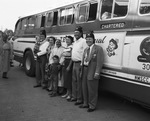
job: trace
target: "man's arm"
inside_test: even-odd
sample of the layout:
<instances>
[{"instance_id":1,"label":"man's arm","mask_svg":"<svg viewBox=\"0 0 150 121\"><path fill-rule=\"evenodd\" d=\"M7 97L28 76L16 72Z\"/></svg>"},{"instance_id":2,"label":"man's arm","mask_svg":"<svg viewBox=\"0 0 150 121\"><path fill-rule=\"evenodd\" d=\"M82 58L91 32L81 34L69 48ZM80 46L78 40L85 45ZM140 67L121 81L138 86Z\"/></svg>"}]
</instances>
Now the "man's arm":
<instances>
[{"instance_id":1,"label":"man's arm","mask_svg":"<svg viewBox=\"0 0 150 121\"><path fill-rule=\"evenodd\" d=\"M100 72L103 65L104 60L104 56L102 47L99 46L97 49L97 56L96 65L96 69L94 77L95 79L99 79L100 77Z\"/></svg>"}]
</instances>

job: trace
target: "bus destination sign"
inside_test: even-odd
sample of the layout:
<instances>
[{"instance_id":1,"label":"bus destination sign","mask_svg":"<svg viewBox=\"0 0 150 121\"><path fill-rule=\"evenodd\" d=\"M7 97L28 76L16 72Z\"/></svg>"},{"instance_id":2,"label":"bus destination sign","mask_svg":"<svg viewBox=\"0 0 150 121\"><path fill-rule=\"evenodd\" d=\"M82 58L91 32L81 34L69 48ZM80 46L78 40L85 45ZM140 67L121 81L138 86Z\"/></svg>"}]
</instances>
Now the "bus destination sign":
<instances>
[{"instance_id":1,"label":"bus destination sign","mask_svg":"<svg viewBox=\"0 0 150 121\"><path fill-rule=\"evenodd\" d=\"M101 25L101 29L113 29L124 28L125 27L125 23L123 22L121 23L115 23L103 24Z\"/></svg>"}]
</instances>

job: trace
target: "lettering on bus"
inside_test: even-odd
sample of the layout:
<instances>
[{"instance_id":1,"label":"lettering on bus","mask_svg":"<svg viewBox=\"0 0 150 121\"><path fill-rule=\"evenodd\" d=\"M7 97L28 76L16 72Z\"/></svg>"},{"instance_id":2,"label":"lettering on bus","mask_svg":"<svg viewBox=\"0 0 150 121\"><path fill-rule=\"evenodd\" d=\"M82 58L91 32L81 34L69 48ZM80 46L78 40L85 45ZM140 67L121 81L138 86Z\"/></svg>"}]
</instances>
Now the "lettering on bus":
<instances>
[{"instance_id":1,"label":"lettering on bus","mask_svg":"<svg viewBox=\"0 0 150 121\"><path fill-rule=\"evenodd\" d=\"M95 42L98 43L104 43L106 38L106 36L104 36L103 39L96 39Z\"/></svg>"},{"instance_id":2,"label":"lettering on bus","mask_svg":"<svg viewBox=\"0 0 150 121\"><path fill-rule=\"evenodd\" d=\"M142 69L145 70L149 71L150 69L150 64L143 63L142 65Z\"/></svg>"},{"instance_id":3,"label":"lettering on bus","mask_svg":"<svg viewBox=\"0 0 150 121\"><path fill-rule=\"evenodd\" d=\"M124 28L125 27L125 23L112 23L108 24L103 24L101 25L101 29L111 29Z\"/></svg>"},{"instance_id":4,"label":"lettering on bus","mask_svg":"<svg viewBox=\"0 0 150 121\"><path fill-rule=\"evenodd\" d=\"M149 78L150 77L140 76L135 75L135 80L146 83L150 83Z\"/></svg>"}]
</instances>

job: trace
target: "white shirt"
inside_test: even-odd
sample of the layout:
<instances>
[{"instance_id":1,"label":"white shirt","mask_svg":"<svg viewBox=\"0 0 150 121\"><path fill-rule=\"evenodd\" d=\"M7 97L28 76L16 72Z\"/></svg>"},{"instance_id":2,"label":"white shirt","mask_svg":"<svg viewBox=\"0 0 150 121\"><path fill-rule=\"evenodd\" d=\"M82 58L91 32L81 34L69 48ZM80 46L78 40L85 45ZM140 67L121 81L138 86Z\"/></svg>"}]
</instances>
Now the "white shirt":
<instances>
[{"instance_id":1,"label":"white shirt","mask_svg":"<svg viewBox=\"0 0 150 121\"><path fill-rule=\"evenodd\" d=\"M59 48L57 47L54 48L51 53L49 59L49 64L52 64L53 62L53 56L56 55L58 56L60 60L59 63L62 64L64 60L63 56L62 56L64 49L64 47L60 46Z\"/></svg>"},{"instance_id":2,"label":"white shirt","mask_svg":"<svg viewBox=\"0 0 150 121\"><path fill-rule=\"evenodd\" d=\"M84 61L84 65L88 65L89 64L89 60L88 62L85 61L87 57L87 52L85 55ZM90 48L89 57L90 57L91 52L94 45L93 43L90 47L87 48Z\"/></svg>"},{"instance_id":3,"label":"white shirt","mask_svg":"<svg viewBox=\"0 0 150 121\"><path fill-rule=\"evenodd\" d=\"M84 49L87 48L86 40L83 38L79 38L81 39L76 40L73 45L72 54L72 60L75 61L81 61L83 56Z\"/></svg>"},{"instance_id":4,"label":"white shirt","mask_svg":"<svg viewBox=\"0 0 150 121\"><path fill-rule=\"evenodd\" d=\"M39 48L40 52L37 53L38 56L41 56L47 53L47 47L49 46L49 42L47 41L46 41L42 44L41 44Z\"/></svg>"}]
</instances>

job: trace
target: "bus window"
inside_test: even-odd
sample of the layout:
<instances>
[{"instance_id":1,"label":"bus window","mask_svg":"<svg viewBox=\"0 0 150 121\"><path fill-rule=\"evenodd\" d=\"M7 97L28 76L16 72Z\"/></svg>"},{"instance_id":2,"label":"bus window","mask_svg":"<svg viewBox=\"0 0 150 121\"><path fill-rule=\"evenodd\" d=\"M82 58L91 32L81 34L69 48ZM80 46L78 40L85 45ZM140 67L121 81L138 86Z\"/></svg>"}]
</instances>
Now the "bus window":
<instances>
[{"instance_id":1,"label":"bus window","mask_svg":"<svg viewBox=\"0 0 150 121\"><path fill-rule=\"evenodd\" d=\"M96 19L97 11L97 7L98 3L90 3L89 15L88 20L89 21L95 20Z\"/></svg>"},{"instance_id":2,"label":"bus window","mask_svg":"<svg viewBox=\"0 0 150 121\"><path fill-rule=\"evenodd\" d=\"M102 2L101 15L101 19L103 20L119 17L123 17L127 15L128 7L129 0L103 0Z\"/></svg>"},{"instance_id":3,"label":"bus window","mask_svg":"<svg viewBox=\"0 0 150 121\"><path fill-rule=\"evenodd\" d=\"M42 16L40 15L39 14L36 18L36 28L40 28L41 26L41 20Z\"/></svg>"},{"instance_id":4,"label":"bus window","mask_svg":"<svg viewBox=\"0 0 150 121\"><path fill-rule=\"evenodd\" d=\"M111 16L113 5L113 0L102 0L101 14L101 19L103 20L112 18L111 17Z\"/></svg>"},{"instance_id":5,"label":"bus window","mask_svg":"<svg viewBox=\"0 0 150 121\"><path fill-rule=\"evenodd\" d=\"M140 14L150 14L150 0L141 0L140 6L139 10Z\"/></svg>"},{"instance_id":6,"label":"bus window","mask_svg":"<svg viewBox=\"0 0 150 121\"><path fill-rule=\"evenodd\" d=\"M16 30L20 30L21 26L21 21L19 20L16 26Z\"/></svg>"},{"instance_id":7,"label":"bus window","mask_svg":"<svg viewBox=\"0 0 150 121\"><path fill-rule=\"evenodd\" d=\"M27 25L27 18L24 18L22 21L21 29L24 30L26 29Z\"/></svg>"},{"instance_id":8,"label":"bus window","mask_svg":"<svg viewBox=\"0 0 150 121\"><path fill-rule=\"evenodd\" d=\"M60 25L63 25L65 22L66 10L64 9L60 11Z\"/></svg>"},{"instance_id":9,"label":"bus window","mask_svg":"<svg viewBox=\"0 0 150 121\"><path fill-rule=\"evenodd\" d=\"M35 16L33 16L29 18L28 21L28 25L29 29L33 29L34 28L36 19Z\"/></svg>"},{"instance_id":10,"label":"bus window","mask_svg":"<svg viewBox=\"0 0 150 121\"><path fill-rule=\"evenodd\" d=\"M79 8L79 12L78 17L79 15L78 20L78 22L81 23L82 22L86 22L87 20L87 13L88 7L89 7L87 3L85 4L81 4Z\"/></svg>"},{"instance_id":11,"label":"bus window","mask_svg":"<svg viewBox=\"0 0 150 121\"><path fill-rule=\"evenodd\" d=\"M52 24L52 22L53 18L52 20L53 14L52 12L51 12L47 14L46 21L46 26L51 26Z\"/></svg>"},{"instance_id":12,"label":"bus window","mask_svg":"<svg viewBox=\"0 0 150 121\"><path fill-rule=\"evenodd\" d=\"M66 24L71 24L73 22L74 16L74 11L73 7L68 8L66 9L67 11L66 20Z\"/></svg>"},{"instance_id":13,"label":"bus window","mask_svg":"<svg viewBox=\"0 0 150 121\"><path fill-rule=\"evenodd\" d=\"M42 16L41 20L42 18L41 23L41 27L45 27L45 16Z\"/></svg>"},{"instance_id":14,"label":"bus window","mask_svg":"<svg viewBox=\"0 0 150 121\"><path fill-rule=\"evenodd\" d=\"M113 17L123 17L127 15L128 7L129 0L115 0L114 9Z\"/></svg>"},{"instance_id":15,"label":"bus window","mask_svg":"<svg viewBox=\"0 0 150 121\"><path fill-rule=\"evenodd\" d=\"M58 15L58 11L56 11L54 12L53 21L53 25L52 23L53 27L55 25L57 25Z\"/></svg>"}]
</instances>

